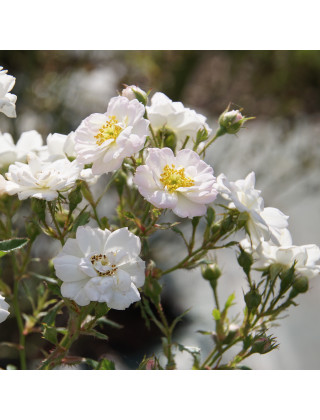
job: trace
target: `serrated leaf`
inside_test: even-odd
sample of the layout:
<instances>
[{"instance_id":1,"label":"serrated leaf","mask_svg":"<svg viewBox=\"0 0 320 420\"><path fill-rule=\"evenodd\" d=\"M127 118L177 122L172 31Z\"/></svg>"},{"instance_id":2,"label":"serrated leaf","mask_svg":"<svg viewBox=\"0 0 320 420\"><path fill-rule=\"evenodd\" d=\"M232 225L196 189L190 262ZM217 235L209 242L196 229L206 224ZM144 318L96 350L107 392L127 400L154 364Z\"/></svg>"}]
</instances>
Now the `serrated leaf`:
<instances>
[{"instance_id":1,"label":"serrated leaf","mask_svg":"<svg viewBox=\"0 0 320 420\"><path fill-rule=\"evenodd\" d=\"M27 238L13 238L6 240L0 241L0 258L8 253L21 248L26 245L29 241L29 239Z\"/></svg>"}]
</instances>

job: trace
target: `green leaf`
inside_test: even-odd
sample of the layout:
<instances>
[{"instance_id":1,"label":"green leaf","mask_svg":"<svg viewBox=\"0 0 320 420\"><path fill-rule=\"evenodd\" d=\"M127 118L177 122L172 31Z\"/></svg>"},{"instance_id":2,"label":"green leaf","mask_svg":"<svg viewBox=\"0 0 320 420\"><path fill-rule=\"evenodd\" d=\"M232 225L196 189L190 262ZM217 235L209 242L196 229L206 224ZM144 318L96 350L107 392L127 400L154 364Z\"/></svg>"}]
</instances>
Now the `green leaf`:
<instances>
[{"instance_id":1,"label":"green leaf","mask_svg":"<svg viewBox=\"0 0 320 420\"><path fill-rule=\"evenodd\" d=\"M150 276L149 275L146 279L144 287L144 292L146 296L150 298L152 302L156 305L156 304L160 303L160 295L162 290L162 286L160 284L158 279Z\"/></svg>"},{"instance_id":2,"label":"green leaf","mask_svg":"<svg viewBox=\"0 0 320 420\"><path fill-rule=\"evenodd\" d=\"M46 207L46 200L45 200L33 198L31 200L31 207L33 211L38 217L39 220L41 221L45 221Z\"/></svg>"},{"instance_id":3,"label":"green leaf","mask_svg":"<svg viewBox=\"0 0 320 420\"><path fill-rule=\"evenodd\" d=\"M207 224L210 228L211 227L215 219L215 211L212 207L208 207L206 217Z\"/></svg>"},{"instance_id":4,"label":"green leaf","mask_svg":"<svg viewBox=\"0 0 320 420\"><path fill-rule=\"evenodd\" d=\"M219 310L215 308L214 310L213 308L212 314L213 318L217 321L221 319L221 315Z\"/></svg>"},{"instance_id":5,"label":"green leaf","mask_svg":"<svg viewBox=\"0 0 320 420\"><path fill-rule=\"evenodd\" d=\"M53 326L55 322L54 323L57 314L59 310L62 306L63 305L63 301L60 301L50 310L49 311L43 319L43 323L47 324L49 326Z\"/></svg>"},{"instance_id":6,"label":"green leaf","mask_svg":"<svg viewBox=\"0 0 320 420\"><path fill-rule=\"evenodd\" d=\"M227 309L234 304L233 302L235 298L235 293L232 293L228 298L225 304L225 309Z\"/></svg>"},{"instance_id":7,"label":"green leaf","mask_svg":"<svg viewBox=\"0 0 320 420\"><path fill-rule=\"evenodd\" d=\"M28 238L14 238L6 240L0 241L0 257L1 257L12 251L16 250L21 248L27 244L29 240Z\"/></svg>"},{"instance_id":8,"label":"green leaf","mask_svg":"<svg viewBox=\"0 0 320 420\"><path fill-rule=\"evenodd\" d=\"M115 370L115 366L114 362L106 359L102 359L99 363L97 368L95 369L100 370Z\"/></svg>"},{"instance_id":9,"label":"green leaf","mask_svg":"<svg viewBox=\"0 0 320 420\"><path fill-rule=\"evenodd\" d=\"M75 189L70 192L68 196L69 204L69 213L72 214L72 213L80 203L82 201L81 186L82 185L78 185Z\"/></svg>"},{"instance_id":10,"label":"green leaf","mask_svg":"<svg viewBox=\"0 0 320 420\"><path fill-rule=\"evenodd\" d=\"M32 276L40 280L41 280L45 281L49 289L50 290L55 294L59 296L61 296L61 294L60 287L58 282L56 279L41 275L38 274L33 272L29 272Z\"/></svg>"},{"instance_id":11,"label":"green leaf","mask_svg":"<svg viewBox=\"0 0 320 420\"><path fill-rule=\"evenodd\" d=\"M216 333L212 331L198 330L196 332L201 334L204 335L211 335L211 336L215 334Z\"/></svg>"},{"instance_id":12,"label":"green leaf","mask_svg":"<svg viewBox=\"0 0 320 420\"><path fill-rule=\"evenodd\" d=\"M58 343L57 336L57 332L56 328L43 323L43 337L50 342L56 345Z\"/></svg>"},{"instance_id":13,"label":"green leaf","mask_svg":"<svg viewBox=\"0 0 320 420\"><path fill-rule=\"evenodd\" d=\"M86 364L90 367L95 370L115 370L115 366L114 362L109 360L105 359L100 360L99 362L89 358L86 358L85 361Z\"/></svg>"},{"instance_id":14,"label":"green leaf","mask_svg":"<svg viewBox=\"0 0 320 420\"><path fill-rule=\"evenodd\" d=\"M151 309L149 303L147 299L143 299L142 303L143 303L146 314L148 314L151 319L163 334L164 335L168 334L167 333L164 326L158 321Z\"/></svg>"},{"instance_id":15,"label":"green leaf","mask_svg":"<svg viewBox=\"0 0 320 420\"><path fill-rule=\"evenodd\" d=\"M184 351L192 355L194 362L193 368L196 369L198 369L200 365L201 349L197 347L186 346L180 345L182 344L177 344L177 346L180 351Z\"/></svg>"},{"instance_id":16,"label":"green leaf","mask_svg":"<svg viewBox=\"0 0 320 420\"><path fill-rule=\"evenodd\" d=\"M104 317L102 317L97 320L98 325L99 324L105 324L117 329L122 329L123 327L123 325L121 325Z\"/></svg>"},{"instance_id":17,"label":"green leaf","mask_svg":"<svg viewBox=\"0 0 320 420\"><path fill-rule=\"evenodd\" d=\"M80 333L83 335L87 335L95 337L102 340L109 340L109 337L106 335L95 330L91 330L89 331L84 331Z\"/></svg>"},{"instance_id":18,"label":"green leaf","mask_svg":"<svg viewBox=\"0 0 320 420\"><path fill-rule=\"evenodd\" d=\"M170 329L171 333L172 333L174 329L178 322L180 322L185 315L189 312L191 308L189 308L177 317L175 318L170 327Z\"/></svg>"},{"instance_id":19,"label":"green leaf","mask_svg":"<svg viewBox=\"0 0 320 420\"><path fill-rule=\"evenodd\" d=\"M88 358L86 358L85 361L86 364L93 369L96 370L99 364L100 363L92 359Z\"/></svg>"},{"instance_id":20,"label":"green leaf","mask_svg":"<svg viewBox=\"0 0 320 420\"><path fill-rule=\"evenodd\" d=\"M100 318L104 316L108 313L110 309L108 307L106 303L100 302L96 304L95 309L95 316Z\"/></svg>"},{"instance_id":21,"label":"green leaf","mask_svg":"<svg viewBox=\"0 0 320 420\"><path fill-rule=\"evenodd\" d=\"M90 218L90 214L91 213L83 211L85 212L81 212L75 220L74 222L71 230L72 232L76 232L77 228L80 226L87 224Z\"/></svg>"}]
</instances>

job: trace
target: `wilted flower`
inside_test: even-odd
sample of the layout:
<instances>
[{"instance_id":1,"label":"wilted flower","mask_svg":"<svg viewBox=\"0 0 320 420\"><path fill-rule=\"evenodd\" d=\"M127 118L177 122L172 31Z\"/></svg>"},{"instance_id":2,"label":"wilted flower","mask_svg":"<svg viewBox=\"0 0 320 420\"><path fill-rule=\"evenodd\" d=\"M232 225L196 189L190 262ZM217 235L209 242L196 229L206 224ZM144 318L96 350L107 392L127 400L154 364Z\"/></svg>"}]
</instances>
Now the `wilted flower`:
<instances>
[{"instance_id":1,"label":"wilted flower","mask_svg":"<svg viewBox=\"0 0 320 420\"><path fill-rule=\"evenodd\" d=\"M12 118L16 117L15 103L17 99L16 95L9 93L15 85L15 77L7 74L7 70L3 70L3 67L0 67L0 112L4 113L8 117Z\"/></svg>"},{"instance_id":2,"label":"wilted flower","mask_svg":"<svg viewBox=\"0 0 320 420\"><path fill-rule=\"evenodd\" d=\"M246 225L252 239L257 245L263 238L267 240L271 239L275 244L279 245L279 238L281 237L283 230L287 228L288 224L288 216L284 215L280 210L270 207L264 208L264 203L263 199L260 195L261 191L255 189L255 172L250 172L245 179L241 179L234 182L229 182L226 176L222 174L217 177L217 184L215 186L223 198L229 201L228 207L232 209L238 209L240 213L246 213L248 218Z\"/></svg>"},{"instance_id":3,"label":"wilted flower","mask_svg":"<svg viewBox=\"0 0 320 420\"><path fill-rule=\"evenodd\" d=\"M0 133L0 169L9 165L15 162L25 162L28 152L40 152L43 148L43 142L42 137L36 130L33 130L22 133L17 143L15 145L12 136L8 133Z\"/></svg>"},{"instance_id":4,"label":"wilted flower","mask_svg":"<svg viewBox=\"0 0 320 420\"><path fill-rule=\"evenodd\" d=\"M130 100L134 100L135 99L140 100L138 101L144 104L142 105L146 105L148 100L148 96L147 93L140 88L134 85L128 86L124 85L126 86L125 89L122 90L121 95L125 97Z\"/></svg>"},{"instance_id":5,"label":"wilted flower","mask_svg":"<svg viewBox=\"0 0 320 420\"><path fill-rule=\"evenodd\" d=\"M156 92L151 99L151 106L146 107L148 116L153 129L156 131L165 128L173 132L181 146L188 135L191 140L195 140L199 130L206 129L209 135L211 131L206 122L206 117L188 108L185 108L181 102L174 102L161 92Z\"/></svg>"},{"instance_id":6,"label":"wilted flower","mask_svg":"<svg viewBox=\"0 0 320 420\"><path fill-rule=\"evenodd\" d=\"M127 308L134 302L140 300L140 295L137 287L143 286L145 279L145 264L139 256L141 248L140 239L125 228L121 228L113 232L87 226L77 228L76 239L69 238L58 256L53 261L57 277L63 281L61 288L62 295L72 299L81 306L87 305L92 301L105 302L110 308L122 310Z\"/></svg>"},{"instance_id":7,"label":"wilted flower","mask_svg":"<svg viewBox=\"0 0 320 420\"><path fill-rule=\"evenodd\" d=\"M58 197L58 192L63 192L73 187L76 181L79 177L79 173L81 169L78 165L76 161L72 162L66 159L60 159L53 162L44 162L33 153L28 156L28 164L17 162L9 166L9 170L6 174L7 181L6 186L6 190L9 195L13 195L17 193L20 200L23 200L29 197L33 197L50 201Z\"/></svg>"},{"instance_id":8,"label":"wilted flower","mask_svg":"<svg viewBox=\"0 0 320 420\"><path fill-rule=\"evenodd\" d=\"M206 204L211 203L216 197L218 191L214 188L215 180L213 173L213 169L203 161L202 161L197 153L189 149L180 150L175 157L172 150L168 148L159 149L155 148L151 148L146 159L146 165L139 166L134 177L134 181L138 187L139 191L145 198L148 201L158 208L169 208L180 217L188 217L203 216L206 212Z\"/></svg>"},{"instance_id":9,"label":"wilted flower","mask_svg":"<svg viewBox=\"0 0 320 420\"><path fill-rule=\"evenodd\" d=\"M125 97L120 96L111 99L106 114L101 114L95 113L83 120L75 133L75 149L77 156L77 161L81 164L93 163L92 170L93 174L96 175L107 173L120 168L124 159L131 156L139 151L143 148L148 132L149 121L143 118L145 110L144 106L136 99L130 101Z\"/></svg>"},{"instance_id":10,"label":"wilted flower","mask_svg":"<svg viewBox=\"0 0 320 420\"><path fill-rule=\"evenodd\" d=\"M9 308L9 304L5 301L4 297L0 294L0 323L6 320L9 315L10 314L8 310Z\"/></svg>"}]
</instances>

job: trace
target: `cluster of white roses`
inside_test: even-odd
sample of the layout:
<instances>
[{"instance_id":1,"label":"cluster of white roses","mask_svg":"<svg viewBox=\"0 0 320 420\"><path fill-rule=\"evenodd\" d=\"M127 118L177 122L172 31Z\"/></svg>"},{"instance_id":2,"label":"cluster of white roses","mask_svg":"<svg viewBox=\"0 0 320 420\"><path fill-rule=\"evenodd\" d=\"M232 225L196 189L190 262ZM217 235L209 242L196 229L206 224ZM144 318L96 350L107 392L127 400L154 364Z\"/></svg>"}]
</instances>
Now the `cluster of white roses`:
<instances>
[{"instance_id":1,"label":"cluster of white roses","mask_svg":"<svg viewBox=\"0 0 320 420\"><path fill-rule=\"evenodd\" d=\"M255 178L253 172L244 180L229 182L223 174L216 179L212 170L193 149L199 129L211 133L204 116L184 107L181 102L173 102L162 93L154 93L150 106L146 106L147 94L135 85L124 88L121 95L111 99L105 114L94 113L83 120L78 128L67 136L59 134L49 135L44 146L41 135L35 131L24 132L16 144L8 133L0 135L0 169L8 167L6 178L0 177L0 193L17 194L21 200L31 197L50 201L74 187L77 180L96 181L99 176L120 169L124 160L143 150L146 156L145 164L138 167L133 178L134 183L143 197L157 208L170 209L181 218L200 216L206 214L206 205L214 201L218 193L229 202L229 206L247 214L247 230L250 237L241 245L254 254L257 266L265 266L276 261L289 265L297 261L296 268L310 276L319 272L320 267L314 264L320 256L319 248L314 245L295 247L291 246L287 217L278 210L270 207L265 208L259 191L254 189ZM139 257L141 240L124 228L112 232L88 227L79 227L76 233L76 239L68 239L61 252L54 260L56 273L63 283L61 289L62 295L72 299L79 305L86 305L91 301L106 302L110 308L123 309L141 298L137 288L144 284L144 263ZM0 76L0 110L10 116L15 116L15 96L8 93L13 86L15 79L1 71ZM176 155L169 147L145 149L147 136L152 137L153 133L165 129L174 134L176 141ZM229 111L228 116L229 120L241 121L245 120L239 112ZM91 169L85 169L85 165L89 165Z\"/></svg>"},{"instance_id":2,"label":"cluster of white roses","mask_svg":"<svg viewBox=\"0 0 320 420\"><path fill-rule=\"evenodd\" d=\"M320 251L319 247L313 244L298 246L292 245L292 240L291 235L288 229L288 216L284 215L280 210L270 207L264 207L264 203L263 199L260 195L261 191L255 189L255 175L253 171L244 179L238 180L230 183L224 174L219 175L217 179L217 187L222 197L228 201L228 208L238 209L240 213L245 213L247 218L246 227L247 233L247 237L240 242L243 249L253 255L255 268L260 269L266 268L272 264L279 264L289 269L295 264L295 272L308 278L316 276L320 271L320 265L316 264L320 257Z\"/></svg>"}]
</instances>

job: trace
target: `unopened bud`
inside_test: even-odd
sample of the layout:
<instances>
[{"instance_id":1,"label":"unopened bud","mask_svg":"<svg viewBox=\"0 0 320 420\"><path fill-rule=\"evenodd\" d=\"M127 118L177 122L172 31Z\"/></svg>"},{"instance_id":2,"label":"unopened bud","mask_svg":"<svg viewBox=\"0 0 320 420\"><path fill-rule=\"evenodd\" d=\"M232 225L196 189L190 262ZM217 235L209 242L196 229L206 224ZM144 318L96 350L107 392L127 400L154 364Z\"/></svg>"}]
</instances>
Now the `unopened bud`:
<instances>
[{"instance_id":1,"label":"unopened bud","mask_svg":"<svg viewBox=\"0 0 320 420\"><path fill-rule=\"evenodd\" d=\"M307 292L309 286L309 282L307 277L300 277L295 280L293 284L292 289L290 293L290 298L293 298L297 296L298 294Z\"/></svg>"},{"instance_id":2,"label":"unopened bud","mask_svg":"<svg viewBox=\"0 0 320 420\"><path fill-rule=\"evenodd\" d=\"M230 134L235 134L240 130L246 120L250 119L252 118L245 118L241 113L239 110L233 110L229 111L229 106L226 111L223 112L220 116L218 121L220 125L220 127Z\"/></svg>"},{"instance_id":3,"label":"unopened bud","mask_svg":"<svg viewBox=\"0 0 320 420\"><path fill-rule=\"evenodd\" d=\"M248 275L249 275L251 268L251 267L253 263L253 259L252 255L248 253L241 248L240 249L240 254L238 258L238 262L239 264L243 269L247 276Z\"/></svg>"},{"instance_id":4,"label":"unopened bud","mask_svg":"<svg viewBox=\"0 0 320 420\"><path fill-rule=\"evenodd\" d=\"M258 337L258 339L257 337L252 345L251 352L252 353L258 353L263 354L267 353L272 350L276 347L274 343L274 339L269 337Z\"/></svg>"},{"instance_id":5,"label":"unopened bud","mask_svg":"<svg viewBox=\"0 0 320 420\"><path fill-rule=\"evenodd\" d=\"M202 275L203 278L209 281L210 281L212 287L215 288L216 288L218 279L221 275L222 274L217 264L213 263L214 264L209 264L201 269Z\"/></svg>"},{"instance_id":6,"label":"unopened bud","mask_svg":"<svg viewBox=\"0 0 320 420\"><path fill-rule=\"evenodd\" d=\"M253 311L257 309L261 302L261 296L257 290L258 289L253 289L247 293L244 297L245 301L247 306L250 311Z\"/></svg>"},{"instance_id":7,"label":"unopened bud","mask_svg":"<svg viewBox=\"0 0 320 420\"><path fill-rule=\"evenodd\" d=\"M176 147L177 142L177 138L174 132L166 129L164 130L162 130L162 135L164 138L164 146L167 147L168 147L174 151Z\"/></svg>"},{"instance_id":8,"label":"unopened bud","mask_svg":"<svg viewBox=\"0 0 320 420\"><path fill-rule=\"evenodd\" d=\"M147 105L148 97L147 93L138 87L134 85L128 86L124 85L126 86L125 89L122 90L121 95L125 97L130 100L132 100L136 99L140 102L145 106Z\"/></svg>"},{"instance_id":9,"label":"unopened bud","mask_svg":"<svg viewBox=\"0 0 320 420\"><path fill-rule=\"evenodd\" d=\"M67 211L63 210L62 212L57 212L55 216L56 220L58 223L60 227L64 227L64 226L67 221L69 216Z\"/></svg>"}]
</instances>

